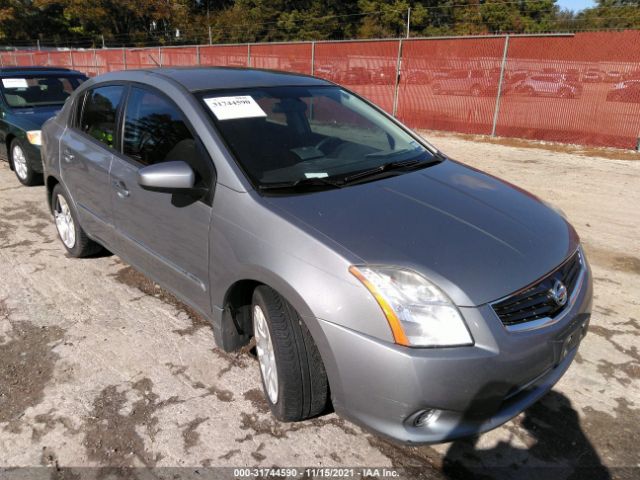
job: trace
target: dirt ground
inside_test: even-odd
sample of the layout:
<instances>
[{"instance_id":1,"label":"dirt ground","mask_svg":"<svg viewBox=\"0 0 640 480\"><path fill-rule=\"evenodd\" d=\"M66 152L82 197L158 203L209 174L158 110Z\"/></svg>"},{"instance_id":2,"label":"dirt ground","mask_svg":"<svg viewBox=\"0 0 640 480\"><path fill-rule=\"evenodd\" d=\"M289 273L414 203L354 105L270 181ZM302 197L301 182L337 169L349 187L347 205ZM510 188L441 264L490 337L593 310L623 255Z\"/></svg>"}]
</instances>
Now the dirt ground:
<instances>
[{"instance_id":1,"label":"dirt ground","mask_svg":"<svg viewBox=\"0 0 640 480\"><path fill-rule=\"evenodd\" d=\"M393 445L332 414L302 423L281 424L270 415L261 391L257 363L249 353L226 354L214 348L212 332L208 324L113 255L81 260L68 258L58 238L46 205L44 187L22 188L5 162L0 167L0 468L49 466L44 478L75 478L57 475L62 467L92 466L96 477L108 477L112 467L183 467L179 475L214 466L396 467L426 478L466 478L472 472L485 478L640 478L640 350L640 162L599 157L550 149L502 145L433 132L426 136L450 156L522 186L564 210L582 237L595 277L594 309L590 330L570 371L543 400L504 426L475 439L434 446L408 447ZM19 476L25 470L4 470Z\"/></svg>"}]
</instances>

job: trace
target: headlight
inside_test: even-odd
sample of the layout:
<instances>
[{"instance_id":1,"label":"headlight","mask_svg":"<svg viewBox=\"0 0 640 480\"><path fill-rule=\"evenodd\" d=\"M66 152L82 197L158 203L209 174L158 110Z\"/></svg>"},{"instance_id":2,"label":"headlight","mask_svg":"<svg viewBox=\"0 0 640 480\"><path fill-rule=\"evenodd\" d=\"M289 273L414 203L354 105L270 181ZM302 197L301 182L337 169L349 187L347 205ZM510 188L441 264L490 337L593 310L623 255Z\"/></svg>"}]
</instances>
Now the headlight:
<instances>
[{"instance_id":1,"label":"headlight","mask_svg":"<svg viewBox=\"0 0 640 480\"><path fill-rule=\"evenodd\" d=\"M40 146L41 144L41 131L39 130L34 130L32 131L27 131L27 138L28 140L31 144Z\"/></svg>"},{"instance_id":2,"label":"headlight","mask_svg":"<svg viewBox=\"0 0 640 480\"><path fill-rule=\"evenodd\" d=\"M472 345L473 340L458 310L444 293L435 285L417 273L407 269L381 266L353 266L348 270L359 279L374 297L383 311L391 328L396 343L407 346L424 347L438 347Z\"/></svg>"}]
</instances>

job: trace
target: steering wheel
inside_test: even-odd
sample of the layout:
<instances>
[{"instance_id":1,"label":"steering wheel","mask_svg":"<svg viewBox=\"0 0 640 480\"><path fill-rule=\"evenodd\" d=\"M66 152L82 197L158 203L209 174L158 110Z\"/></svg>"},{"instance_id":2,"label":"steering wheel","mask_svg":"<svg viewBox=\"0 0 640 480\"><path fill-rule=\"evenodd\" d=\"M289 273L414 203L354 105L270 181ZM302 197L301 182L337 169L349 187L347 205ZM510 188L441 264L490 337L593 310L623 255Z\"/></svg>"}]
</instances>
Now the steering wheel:
<instances>
[{"instance_id":1,"label":"steering wheel","mask_svg":"<svg viewBox=\"0 0 640 480\"><path fill-rule=\"evenodd\" d=\"M143 131L138 141L137 149L140 154L153 139L153 135L151 132L147 131Z\"/></svg>"}]
</instances>

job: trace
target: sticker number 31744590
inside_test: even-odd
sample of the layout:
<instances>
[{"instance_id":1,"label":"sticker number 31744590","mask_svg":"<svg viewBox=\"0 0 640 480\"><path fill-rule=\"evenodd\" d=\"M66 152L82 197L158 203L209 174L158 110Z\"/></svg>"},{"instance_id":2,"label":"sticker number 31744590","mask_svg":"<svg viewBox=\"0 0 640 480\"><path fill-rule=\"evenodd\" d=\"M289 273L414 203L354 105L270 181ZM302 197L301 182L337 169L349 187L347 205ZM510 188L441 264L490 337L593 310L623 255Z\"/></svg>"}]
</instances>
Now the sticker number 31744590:
<instances>
[{"instance_id":1,"label":"sticker number 31744590","mask_svg":"<svg viewBox=\"0 0 640 480\"><path fill-rule=\"evenodd\" d=\"M251 96L246 95L244 96L210 97L203 99L208 107L209 107L219 121L227 120L247 118L266 117L267 115L258 104Z\"/></svg>"}]
</instances>

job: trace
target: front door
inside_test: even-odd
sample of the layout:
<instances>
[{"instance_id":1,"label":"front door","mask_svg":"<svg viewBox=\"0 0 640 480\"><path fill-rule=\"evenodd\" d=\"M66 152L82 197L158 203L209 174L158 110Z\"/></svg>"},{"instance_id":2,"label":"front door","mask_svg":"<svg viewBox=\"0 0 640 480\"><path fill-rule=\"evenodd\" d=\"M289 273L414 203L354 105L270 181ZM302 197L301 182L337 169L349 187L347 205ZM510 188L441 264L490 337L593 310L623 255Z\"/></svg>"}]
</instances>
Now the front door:
<instances>
[{"instance_id":1,"label":"front door","mask_svg":"<svg viewBox=\"0 0 640 480\"><path fill-rule=\"evenodd\" d=\"M161 93L136 86L131 88L126 104L123 121L122 153L114 156L111 172L111 196L120 253L124 258L201 311L207 313L211 310L208 279L209 257L209 232L212 210L209 196L198 198L184 194L175 194L145 190L137 184L137 171L145 166L168 161L185 161L195 170L198 185L213 188L214 178L213 164L177 106Z\"/></svg>"},{"instance_id":2,"label":"front door","mask_svg":"<svg viewBox=\"0 0 640 480\"><path fill-rule=\"evenodd\" d=\"M88 90L76 106L76 116L71 127L67 128L61 139L60 146L60 166L62 178L70 193L77 207L80 222L84 230L95 239L108 246L114 237L111 203L111 190L109 184L109 171L113 157L118 113L125 89L123 85L109 85Z\"/></svg>"}]
</instances>

